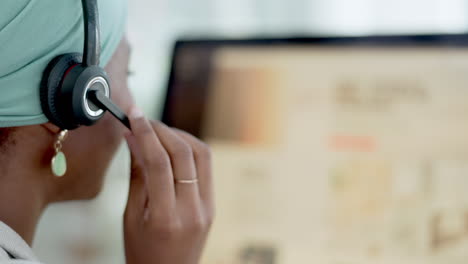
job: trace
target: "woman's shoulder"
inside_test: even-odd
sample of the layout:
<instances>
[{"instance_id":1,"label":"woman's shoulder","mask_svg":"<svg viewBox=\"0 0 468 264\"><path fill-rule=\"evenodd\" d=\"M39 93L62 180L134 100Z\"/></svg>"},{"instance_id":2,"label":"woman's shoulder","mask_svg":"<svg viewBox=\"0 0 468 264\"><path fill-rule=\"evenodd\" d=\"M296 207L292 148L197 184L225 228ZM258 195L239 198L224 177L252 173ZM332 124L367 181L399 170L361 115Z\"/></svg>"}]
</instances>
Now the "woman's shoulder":
<instances>
[{"instance_id":1,"label":"woman's shoulder","mask_svg":"<svg viewBox=\"0 0 468 264\"><path fill-rule=\"evenodd\" d=\"M0 264L40 264L32 250L24 240L12 229L4 223L0 221Z\"/></svg>"},{"instance_id":2,"label":"woman's shoulder","mask_svg":"<svg viewBox=\"0 0 468 264\"><path fill-rule=\"evenodd\" d=\"M40 263L35 261L23 260L14 259L11 255L2 248L0 248L0 264L42 264Z\"/></svg>"}]
</instances>

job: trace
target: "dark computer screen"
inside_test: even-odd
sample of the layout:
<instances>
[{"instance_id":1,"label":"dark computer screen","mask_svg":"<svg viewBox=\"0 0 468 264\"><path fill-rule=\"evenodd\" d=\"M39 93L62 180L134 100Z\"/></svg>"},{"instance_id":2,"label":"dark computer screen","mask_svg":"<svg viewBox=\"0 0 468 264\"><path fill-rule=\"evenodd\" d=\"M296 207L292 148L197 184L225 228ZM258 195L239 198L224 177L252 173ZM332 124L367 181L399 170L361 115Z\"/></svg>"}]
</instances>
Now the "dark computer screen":
<instances>
[{"instance_id":1,"label":"dark computer screen","mask_svg":"<svg viewBox=\"0 0 468 264\"><path fill-rule=\"evenodd\" d=\"M213 147L219 215L209 246L212 255L206 257L213 263L350 263L464 263L468 255L468 114L468 36L421 36L358 38L309 38L255 40L181 41L176 46L163 121L170 125L186 130L206 140ZM269 252L268 256L259 256L257 262L242 261L247 252Z\"/></svg>"}]
</instances>

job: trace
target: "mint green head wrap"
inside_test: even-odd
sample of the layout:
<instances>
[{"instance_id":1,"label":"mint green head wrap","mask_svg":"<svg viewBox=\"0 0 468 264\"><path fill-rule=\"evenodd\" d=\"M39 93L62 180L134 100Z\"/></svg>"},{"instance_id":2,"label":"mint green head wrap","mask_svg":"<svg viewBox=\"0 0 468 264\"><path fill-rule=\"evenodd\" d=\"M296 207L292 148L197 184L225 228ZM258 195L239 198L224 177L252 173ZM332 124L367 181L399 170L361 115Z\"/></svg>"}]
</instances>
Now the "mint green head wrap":
<instances>
[{"instance_id":1,"label":"mint green head wrap","mask_svg":"<svg viewBox=\"0 0 468 264\"><path fill-rule=\"evenodd\" d=\"M58 55L75 52L83 52L84 33L83 28L83 14L81 0L0 0L0 127L12 127L39 124L49 122L41 108L39 89L43 71L51 60ZM122 38L126 22L126 0L98 0L101 30L101 66L105 66L111 58Z\"/></svg>"}]
</instances>

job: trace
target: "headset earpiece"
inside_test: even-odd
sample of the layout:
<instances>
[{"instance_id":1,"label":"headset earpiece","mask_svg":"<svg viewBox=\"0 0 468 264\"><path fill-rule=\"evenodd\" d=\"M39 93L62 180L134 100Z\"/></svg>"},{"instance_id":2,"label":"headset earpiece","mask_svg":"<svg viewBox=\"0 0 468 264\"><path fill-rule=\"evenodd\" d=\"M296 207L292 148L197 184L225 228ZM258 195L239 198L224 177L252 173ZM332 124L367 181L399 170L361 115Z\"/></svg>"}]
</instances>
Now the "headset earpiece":
<instances>
[{"instance_id":1,"label":"headset earpiece","mask_svg":"<svg viewBox=\"0 0 468 264\"><path fill-rule=\"evenodd\" d=\"M95 124L98 120L102 118L104 114L104 110L94 104L89 97L91 91L99 91L109 98L110 96L110 90L108 77L102 68L95 66L84 67L83 65L79 65L70 70L70 72L65 76L62 88L65 94L69 94L65 97L70 100L71 110L74 119L78 121L79 124L89 126Z\"/></svg>"},{"instance_id":2,"label":"headset earpiece","mask_svg":"<svg viewBox=\"0 0 468 264\"><path fill-rule=\"evenodd\" d=\"M91 126L104 115L104 111L90 102L87 97L89 91L98 90L110 98L110 91L107 76L103 69L97 66L84 67L81 63L82 57L79 53L61 55L56 58L49 64L44 73L41 86L41 101L43 110L49 120L63 129L71 130L83 125Z\"/></svg>"},{"instance_id":3,"label":"headset earpiece","mask_svg":"<svg viewBox=\"0 0 468 264\"><path fill-rule=\"evenodd\" d=\"M91 126L104 116L105 110L109 111L116 117L126 126L130 129L130 125L127 117L110 99L110 90L108 77L104 69L99 66L100 54L100 40L99 17L97 0L82 0L84 23L85 42L83 55L78 53L65 54L57 57L50 62L43 74L40 90L41 104L43 111L50 121L61 128L69 130L74 129L82 125Z\"/></svg>"}]
</instances>

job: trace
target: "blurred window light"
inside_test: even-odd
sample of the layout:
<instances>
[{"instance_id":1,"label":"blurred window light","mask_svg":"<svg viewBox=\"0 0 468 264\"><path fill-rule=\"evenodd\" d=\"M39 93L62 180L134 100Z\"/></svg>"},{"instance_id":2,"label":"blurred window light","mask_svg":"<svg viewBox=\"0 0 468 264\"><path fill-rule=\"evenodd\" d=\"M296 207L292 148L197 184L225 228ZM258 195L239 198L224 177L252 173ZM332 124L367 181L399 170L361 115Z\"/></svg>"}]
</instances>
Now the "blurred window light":
<instances>
[{"instance_id":1,"label":"blurred window light","mask_svg":"<svg viewBox=\"0 0 468 264\"><path fill-rule=\"evenodd\" d=\"M200 1L182 1L171 1L168 21L184 32L198 31L221 34L284 33L284 32L301 33L313 32L332 33L351 35L376 33L443 32L462 32L468 27L468 1L464 0L353 0L294 0L290 1L280 0L244 0L234 1L224 0L212 1L208 0Z\"/></svg>"}]
</instances>

